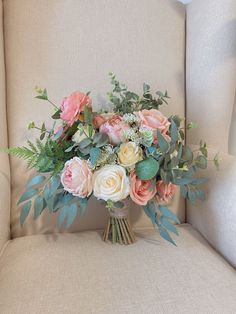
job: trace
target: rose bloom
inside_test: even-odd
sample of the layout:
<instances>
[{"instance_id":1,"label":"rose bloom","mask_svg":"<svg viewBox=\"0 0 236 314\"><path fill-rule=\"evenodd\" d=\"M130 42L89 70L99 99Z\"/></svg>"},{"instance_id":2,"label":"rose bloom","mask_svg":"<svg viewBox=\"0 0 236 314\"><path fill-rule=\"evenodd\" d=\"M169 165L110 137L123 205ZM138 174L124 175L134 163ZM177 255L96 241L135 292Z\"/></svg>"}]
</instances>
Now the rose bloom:
<instances>
[{"instance_id":1,"label":"rose bloom","mask_svg":"<svg viewBox=\"0 0 236 314\"><path fill-rule=\"evenodd\" d=\"M115 115L114 113L103 113L99 115L96 115L93 119L93 123L96 128L99 129L102 124L103 124Z\"/></svg>"},{"instance_id":2,"label":"rose bloom","mask_svg":"<svg viewBox=\"0 0 236 314\"><path fill-rule=\"evenodd\" d=\"M158 180L156 185L157 193L157 199L160 204L168 204L172 199L175 194L177 186L172 183L171 182L167 183L161 180L159 182Z\"/></svg>"},{"instance_id":3,"label":"rose bloom","mask_svg":"<svg viewBox=\"0 0 236 314\"><path fill-rule=\"evenodd\" d=\"M129 194L130 188L129 180L123 167L118 165L107 165L96 171L93 176L93 190L94 196L105 201L110 200L116 202L126 198Z\"/></svg>"},{"instance_id":4,"label":"rose bloom","mask_svg":"<svg viewBox=\"0 0 236 314\"><path fill-rule=\"evenodd\" d=\"M110 144L114 145L118 145L122 142L123 138L123 131L129 129L129 126L123 122L123 118L118 115L113 115L113 116L100 126L99 130L100 132L108 135L110 142Z\"/></svg>"},{"instance_id":5,"label":"rose bloom","mask_svg":"<svg viewBox=\"0 0 236 314\"><path fill-rule=\"evenodd\" d=\"M86 105L89 106L91 105L91 99L85 94L81 92L74 92L69 96L64 98L61 105L61 112L60 116L62 120L64 120L67 124L71 126L74 122L78 120L79 115L84 109Z\"/></svg>"},{"instance_id":6,"label":"rose bloom","mask_svg":"<svg viewBox=\"0 0 236 314\"><path fill-rule=\"evenodd\" d=\"M78 197L84 198L88 196L92 193L92 172L86 160L83 160L78 157L74 157L74 158L66 162L63 170L61 176L61 182L63 186L65 191L67 191L75 196L80 196Z\"/></svg>"},{"instance_id":7,"label":"rose bloom","mask_svg":"<svg viewBox=\"0 0 236 314\"><path fill-rule=\"evenodd\" d=\"M131 183L130 192L130 196L131 198L136 204L141 205L146 205L148 201L152 199L155 196L156 192L156 188L152 180L142 180L137 177L134 171L130 173L130 185Z\"/></svg>"},{"instance_id":8,"label":"rose bloom","mask_svg":"<svg viewBox=\"0 0 236 314\"><path fill-rule=\"evenodd\" d=\"M136 112L135 113L136 116L140 119L141 123L141 127L146 128L153 130L153 133L154 139L157 139L157 130L160 130L161 134L164 136L167 141L170 141L170 137L167 133L169 130L170 123L166 117L158 110L154 109L148 110L144 109L144 110Z\"/></svg>"},{"instance_id":9,"label":"rose bloom","mask_svg":"<svg viewBox=\"0 0 236 314\"><path fill-rule=\"evenodd\" d=\"M134 166L138 161L142 160L142 149L133 142L132 142L121 143L120 148L118 154L118 159L119 163L123 166L131 169L135 167Z\"/></svg>"}]
</instances>

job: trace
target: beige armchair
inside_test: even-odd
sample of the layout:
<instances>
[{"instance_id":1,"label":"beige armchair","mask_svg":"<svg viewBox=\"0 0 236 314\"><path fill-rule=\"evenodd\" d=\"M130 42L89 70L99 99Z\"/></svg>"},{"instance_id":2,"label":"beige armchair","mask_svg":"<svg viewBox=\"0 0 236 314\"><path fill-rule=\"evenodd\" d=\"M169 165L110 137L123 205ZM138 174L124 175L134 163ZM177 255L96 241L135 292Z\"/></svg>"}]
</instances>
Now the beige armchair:
<instances>
[{"instance_id":1,"label":"beige armchair","mask_svg":"<svg viewBox=\"0 0 236 314\"><path fill-rule=\"evenodd\" d=\"M13 146L25 144L27 137L34 138L36 133L26 133L26 125L30 121L49 123L50 107L33 98L35 84L46 88L59 104L61 98L74 90L91 90L94 106L106 106L104 95L109 88L107 75L111 70L132 89L139 91L144 81L161 90L167 89L171 97L170 104L164 108L166 114L176 113L198 123L199 128L188 134L187 138L188 144L198 144L200 138L207 139L211 154L219 150L222 157L221 170L217 172L210 166L207 172L210 179L206 201L194 207L182 201L179 193L171 206L183 223L179 227L180 236L176 238L177 248L163 241L140 208L131 208L131 219L137 235L137 242L132 246L111 245L101 241L101 231L107 220L106 210L92 201L84 216L79 218L67 232L56 227L56 217L45 212L39 220L34 221L32 214L23 227L19 227L19 209L16 202L29 176L24 162L1 154L0 163L0 314L48 314L99 313L103 314L180 313L236 313L236 195L236 157L231 156L236 152L235 88L236 84L236 0L194 0L187 7L174 0L19 0L5 0L0 2L1 9L0 58L0 146Z\"/></svg>"}]
</instances>

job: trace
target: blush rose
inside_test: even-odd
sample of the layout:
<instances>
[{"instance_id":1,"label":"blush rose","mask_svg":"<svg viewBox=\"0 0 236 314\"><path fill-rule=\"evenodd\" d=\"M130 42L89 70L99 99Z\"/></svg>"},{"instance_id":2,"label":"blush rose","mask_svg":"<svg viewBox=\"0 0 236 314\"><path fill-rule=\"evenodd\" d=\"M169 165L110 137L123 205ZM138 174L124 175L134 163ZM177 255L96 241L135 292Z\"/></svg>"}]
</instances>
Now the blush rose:
<instances>
[{"instance_id":1,"label":"blush rose","mask_svg":"<svg viewBox=\"0 0 236 314\"><path fill-rule=\"evenodd\" d=\"M148 128L152 130L153 131L153 135L155 140L157 139L157 131L158 129L168 142L170 141L170 137L167 133L169 130L170 123L168 120L159 110L155 109L148 110L144 109L144 110L136 112L135 113L136 116L140 119L141 127L144 128Z\"/></svg>"},{"instance_id":2,"label":"blush rose","mask_svg":"<svg viewBox=\"0 0 236 314\"><path fill-rule=\"evenodd\" d=\"M177 186L172 183L171 182L167 183L161 180L159 180L156 185L157 193L157 199L160 204L167 204L171 201L175 194Z\"/></svg>"},{"instance_id":3,"label":"blush rose","mask_svg":"<svg viewBox=\"0 0 236 314\"><path fill-rule=\"evenodd\" d=\"M146 205L148 201L152 199L155 196L156 192L156 188L152 181L150 180L142 180L137 177L134 171L130 173L130 185L131 183L130 192L130 196L133 201L137 204L140 205Z\"/></svg>"},{"instance_id":4,"label":"blush rose","mask_svg":"<svg viewBox=\"0 0 236 314\"><path fill-rule=\"evenodd\" d=\"M80 113L84 111L85 106L90 106L91 104L91 99L85 94L81 92L74 92L69 96L64 98L61 105L61 112L60 116L62 120L64 120L67 124L71 126L74 122L78 120Z\"/></svg>"},{"instance_id":5,"label":"blush rose","mask_svg":"<svg viewBox=\"0 0 236 314\"><path fill-rule=\"evenodd\" d=\"M61 176L61 182L63 186L65 191L67 191L75 196L78 196L82 198L88 197L92 192L92 172L87 161L83 160L78 157L75 157L70 160L66 162L63 170Z\"/></svg>"},{"instance_id":6,"label":"blush rose","mask_svg":"<svg viewBox=\"0 0 236 314\"><path fill-rule=\"evenodd\" d=\"M119 115L115 115L109 119L104 123L100 126L99 131L104 134L107 134L109 138L110 144L114 145L118 145L122 142L123 138L123 134L124 130L130 129L128 125L124 123L123 119Z\"/></svg>"}]
</instances>

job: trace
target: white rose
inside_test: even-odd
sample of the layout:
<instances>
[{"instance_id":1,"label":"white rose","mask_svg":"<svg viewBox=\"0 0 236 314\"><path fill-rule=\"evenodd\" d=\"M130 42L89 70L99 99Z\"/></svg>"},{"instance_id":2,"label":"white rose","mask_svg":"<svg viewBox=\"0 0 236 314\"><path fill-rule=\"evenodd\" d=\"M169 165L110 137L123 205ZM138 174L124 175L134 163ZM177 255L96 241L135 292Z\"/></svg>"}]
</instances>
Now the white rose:
<instances>
[{"instance_id":1,"label":"white rose","mask_svg":"<svg viewBox=\"0 0 236 314\"><path fill-rule=\"evenodd\" d=\"M135 168L133 167L138 161L142 160L142 149L133 142L128 142L120 145L120 150L119 148L118 156L119 162L122 166L130 168Z\"/></svg>"},{"instance_id":2,"label":"white rose","mask_svg":"<svg viewBox=\"0 0 236 314\"><path fill-rule=\"evenodd\" d=\"M78 129L78 131L74 134L72 138L73 142L78 143L79 143L83 140L89 137L89 127L90 126L86 125L83 127L79 126ZM93 136L95 134L94 130L93 132Z\"/></svg>"},{"instance_id":3,"label":"white rose","mask_svg":"<svg viewBox=\"0 0 236 314\"><path fill-rule=\"evenodd\" d=\"M130 186L129 179L126 175L126 171L122 166L116 165L106 165L94 173L93 178L93 188L94 196L105 201L110 200L116 202L126 198L129 194Z\"/></svg>"}]
</instances>

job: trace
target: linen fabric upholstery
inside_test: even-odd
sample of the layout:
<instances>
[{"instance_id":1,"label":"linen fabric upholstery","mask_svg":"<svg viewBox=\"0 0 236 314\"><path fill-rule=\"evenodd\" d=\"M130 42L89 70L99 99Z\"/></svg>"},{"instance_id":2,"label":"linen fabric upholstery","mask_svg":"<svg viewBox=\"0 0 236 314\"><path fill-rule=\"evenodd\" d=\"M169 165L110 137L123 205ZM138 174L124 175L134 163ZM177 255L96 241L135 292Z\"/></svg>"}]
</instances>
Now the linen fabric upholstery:
<instances>
[{"instance_id":1,"label":"linen fabric upholstery","mask_svg":"<svg viewBox=\"0 0 236 314\"><path fill-rule=\"evenodd\" d=\"M236 195L235 191L236 183L236 157L231 155L220 153L221 158L219 171L216 170L212 162L209 164L208 169L203 173L209 180L206 191L207 193L205 201L195 206L189 202L187 205L187 219L212 245L217 250L233 265L236 267ZM217 152L218 151L210 150L209 159L212 159Z\"/></svg>"},{"instance_id":2,"label":"linen fabric upholstery","mask_svg":"<svg viewBox=\"0 0 236 314\"><path fill-rule=\"evenodd\" d=\"M188 142L192 144L198 144L202 137L212 147L228 153L228 142L230 145L230 150L236 149L235 117L232 123L232 129L230 128L231 122L236 89L236 0L196 0L187 6L187 30L186 53L186 81L187 103L187 121L193 121L198 124L198 128L191 131L188 135ZM229 131L231 129L231 133L229 138Z\"/></svg>"},{"instance_id":3,"label":"linen fabric upholstery","mask_svg":"<svg viewBox=\"0 0 236 314\"><path fill-rule=\"evenodd\" d=\"M198 144L201 138L207 141L211 148L209 160L213 158L215 153L220 152L221 159L219 172L211 165L203 175L209 177L207 200L194 206L187 202L187 221L199 230L217 250L221 252L232 264L236 266L236 231L235 190L236 160L227 152L235 152L236 140L235 124L233 110L235 100L236 80L236 0L197 0L187 6L187 42L186 46L187 60L186 66L187 100L187 121L193 121L198 124L198 128L189 132L187 138L188 144Z\"/></svg>"},{"instance_id":4,"label":"linen fabric upholstery","mask_svg":"<svg viewBox=\"0 0 236 314\"><path fill-rule=\"evenodd\" d=\"M3 245L9 237L10 231L10 173L9 160L7 155L1 152L0 159L0 252ZM4 54L3 31L3 11L2 2L0 2L0 148L7 147L8 144L7 139L7 134L6 111L5 86L5 75Z\"/></svg>"},{"instance_id":5,"label":"linen fabric upholstery","mask_svg":"<svg viewBox=\"0 0 236 314\"><path fill-rule=\"evenodd\" d=\"M96 109L102 106L106 109L107 103L104 97L110 88L108 80L108 72L113 71L121 81L127 83L130 89L138 92L142 91L142 82L148 82L154 90L163 90L168 89L171 98L169 106L163 106L164 113L169 115L177 112L184 118L184 104L185 100L184 87L185 39L185 7L174 0L151 0L147 1L123 0L118 2L114 0L90 0L86 1L78 0L13 0L4 2L4 26L7 79L7 98L9 130L9 145L13 146L25 144L27 138L33 139L37 134L33 132L29 135L26 129L27 122L32 120L39 124L44 118L48 128L51 106L33 98L34 94L34 86L47 87L49 95L53 95L53 101L60 104L61 98L76 90L91 91ZM12 183L11 230L13 238L23 235L54 232L56 228L56 215L52 215L45 212L39 220L34 222L31 215L22 229L19 225L19 215L20 211L16 204L18 198L24 190L25 184L30 175L25 168L25 162L11 157ZM69 231L102 228L107 220L107 211L92 200L83 218L79 218ZM149 226L152 224L140 207L133 207L131 215L131 219L134 226ZM184 222L184 204L178 194L172 208Z\"/></svg>"},{"instance_id":6,"label":"linen fabric upholstery","mask_svg":"<svg viewBox=\"0 0 236 314\"><path fill-rule=\"evenodd\" d=\"M134 314L179 313L183 314L196 313L200 314L213 313L236 313L236 277L235 270L214 250L207 243L200 234L189 225L183 225L179 228L180 236L177 240L178 248L170 245L160 238L154 230L139 231L137 243L130 246L110 245L101 241L99 232L91 231L74 234L61 234L29 236L15 239L9 243L0 262L0 313L7 314L20 314L24 313L45 314L62 314L66 313L75 314L79 313L84 314Z\"/></svg>"}]
</instances>

